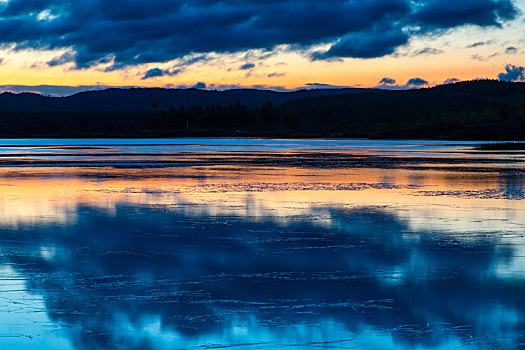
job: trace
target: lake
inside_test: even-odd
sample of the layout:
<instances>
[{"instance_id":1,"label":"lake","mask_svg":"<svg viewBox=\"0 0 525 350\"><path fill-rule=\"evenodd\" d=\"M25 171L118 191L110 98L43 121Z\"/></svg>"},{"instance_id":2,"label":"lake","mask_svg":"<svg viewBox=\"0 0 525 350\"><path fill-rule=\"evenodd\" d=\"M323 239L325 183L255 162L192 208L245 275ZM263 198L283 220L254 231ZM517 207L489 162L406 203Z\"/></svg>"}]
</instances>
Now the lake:
<instances>
[{"instance_id":1,"label":"lake","mask_svg":"<svg viewBox=\"0 0 525 350\"><path fill-rule=\"evenodd\" d=\"M0 140L0 344L3 349L448 349L517 349L525 345L525 152L479 152L479 142L348 140L219 139L201 138L194 139Z\"/></svg>"}]
</instances>

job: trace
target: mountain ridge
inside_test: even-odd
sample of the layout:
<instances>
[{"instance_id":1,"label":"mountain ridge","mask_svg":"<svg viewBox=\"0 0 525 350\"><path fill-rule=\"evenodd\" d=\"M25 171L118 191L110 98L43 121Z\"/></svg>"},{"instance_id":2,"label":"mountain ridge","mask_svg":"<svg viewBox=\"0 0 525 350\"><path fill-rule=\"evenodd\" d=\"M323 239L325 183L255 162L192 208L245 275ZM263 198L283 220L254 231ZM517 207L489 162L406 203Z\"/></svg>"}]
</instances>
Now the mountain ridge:
<instances>
[{"instance_id":1,"label":"mountain ridge","mask_svg":"<svg viewBox=\"0 0 525 350\"><path fill-rule=\"evenodd\" d=\"M307 90L286 93L264 90L235 90L223 91L148 89L115 89L80 93L69 97L54 98L33 94L0 94L0 137L154 137L221 136L316 137L441 139L470 140L525 140L525 82L507 82L486 80L455 83L429 88L396 91L359 89Z\"/></svg>"},{"instance_id":2,"label":"mountain ridge","mask_svg":"<svg viewBox=\"0 0 525 350\"><path fill-rule=\"evenodd\" d=\"M220 91L216 90L184 89L144 88L107 88L109 89L80 92L70 96L62 97L45 96L31 92L17 93L5 92L0 95L0 111L69 112L114 112L160 110L167 110L173 107L178 108L182 105L186 108L196 105L225 105L238 103L251 107L262 106L266 101L270 101L273 105L278 105L290 100L300 98L364 92L372 91L374 89L352 88L330 89L303 89L295 91L285 92L257 89L235 89Z\"/></svg>"}]
</instances>

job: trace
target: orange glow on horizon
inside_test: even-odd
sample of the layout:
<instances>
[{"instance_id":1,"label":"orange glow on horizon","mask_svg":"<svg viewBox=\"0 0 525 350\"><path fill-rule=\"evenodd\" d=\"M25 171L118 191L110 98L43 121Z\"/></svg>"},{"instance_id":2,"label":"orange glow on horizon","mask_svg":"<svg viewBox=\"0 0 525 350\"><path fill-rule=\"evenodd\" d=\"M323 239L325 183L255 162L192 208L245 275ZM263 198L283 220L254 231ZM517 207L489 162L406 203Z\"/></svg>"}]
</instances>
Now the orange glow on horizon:
<instances>
[{"instance_id":1,"label":"orange glow on horizon","mask_svg":"<svg viewBox=\"0 0 525 350\"><path fill-rule=\"evenodd\" d=\"M253 70L245 71L238 69L242 63L237 56L220 57L216 63L200 63L193 65L177 76L168 76L142 80L145 72L155 67L168 68L172 63L143 65L139 67L129 67L123 70L106 72L101 68L93 68L81 70L74 69L70 66L49 67L44 63L30 65L36 57L25 56L20 53L8 53L0 69L1 85L21 85L36 86L40 85L73 86L122 86L169 87L185 86L190 87L201 81L205 82L209 88L224 86L265 87L279 87L289 89L301 88L310 83L318 83L339 86L375 87L384 76L397 80L397 85L404 85L409 79L417 77L428 81L430 86L438 85L450 78L469 80L480 78L496 79L499 73L503 72L506 64L518 64L525 61L525 51L511 57L500 55L485 60L472 58L472 51L464 49L446 53L419 57L408 54L399 56L390 56L374 59L346 59L341 62L313 62L297 53L282 53L258 63ZM43 55L32 54L44 61L57 54L49 52Z\"/></svg>"}]
</instances>

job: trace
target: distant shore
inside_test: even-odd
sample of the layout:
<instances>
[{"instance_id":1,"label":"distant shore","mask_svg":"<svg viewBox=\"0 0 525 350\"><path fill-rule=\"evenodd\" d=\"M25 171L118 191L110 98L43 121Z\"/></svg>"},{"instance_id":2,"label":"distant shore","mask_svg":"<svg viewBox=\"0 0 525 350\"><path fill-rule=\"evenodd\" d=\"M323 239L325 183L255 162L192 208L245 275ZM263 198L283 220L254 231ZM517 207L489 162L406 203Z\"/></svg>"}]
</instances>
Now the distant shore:
<instances>
[{"instance_id":1,"label":"distant shore","mask_svg":"<svg viewBox=\"0 0 525 350\"><path fill-rule=\"evenodd\" d=\"M481 150L493 151L506 150L525 150L525 142L494 142L492 143L488 143L480 145L481 146L476 147L476 149Z\"/></svg>"},{"instance_id":2,"label":"distant shore","mask_svg":"<svg viewBox=\"0 0 525 350\"><path fill-rule=\"evenodd\" d=\"M443 85L433 88L398 91L355 89L304 91L278 94L260 90L249 90L221 92L214 91L153 89L118 90L114 89L80 94L65 98L47 98L33 94L0 94L0 138L154 138L177 137L263 137L286 138L353 138L441 140L525 141L525 84L486 80Z\"/></svg>"}]
</instances>

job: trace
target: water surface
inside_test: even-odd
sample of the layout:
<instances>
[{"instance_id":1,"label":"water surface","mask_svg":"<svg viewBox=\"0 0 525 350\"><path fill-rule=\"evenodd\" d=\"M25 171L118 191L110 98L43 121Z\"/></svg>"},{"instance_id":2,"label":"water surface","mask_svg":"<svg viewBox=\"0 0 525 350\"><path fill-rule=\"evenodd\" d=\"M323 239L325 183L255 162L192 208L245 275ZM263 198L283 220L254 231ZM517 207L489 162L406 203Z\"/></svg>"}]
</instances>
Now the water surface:
<instances>
[{"instance_id":1,"label":"water surface","mask_svg":"<svg viewBox=\"0 0 525 350\"><path fill-rule=\"evenodd\" d=\"M523 152L483 152L472 149L477 143L427 141L303 140L247 139L170 139L162 140L0 140L0 343L3 349L310 349L451 349L511 349L525 346L525 187Z\"/></svg>"}]
</instances>

